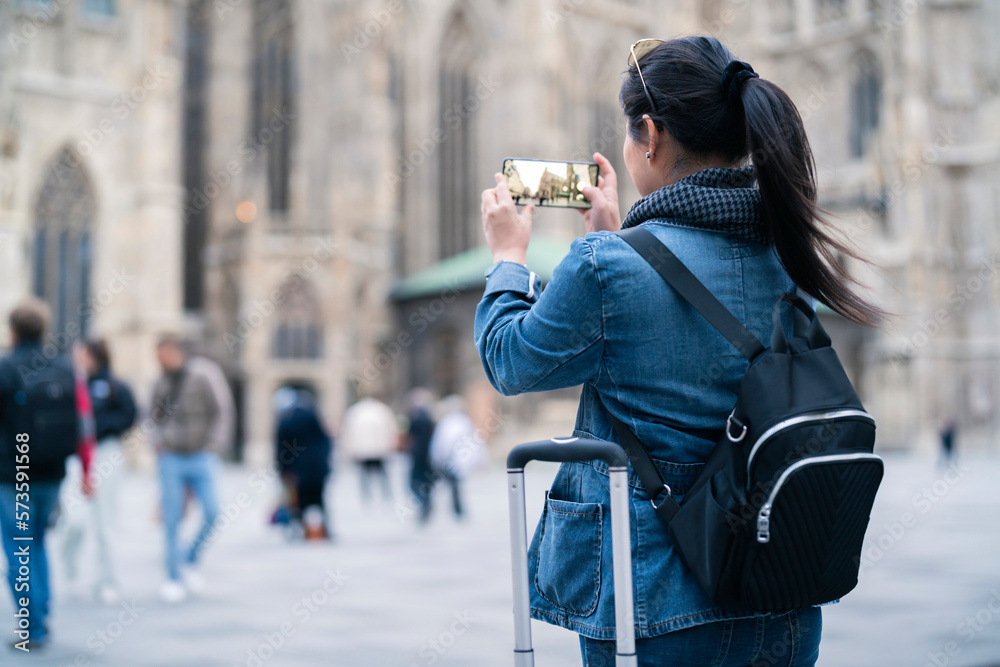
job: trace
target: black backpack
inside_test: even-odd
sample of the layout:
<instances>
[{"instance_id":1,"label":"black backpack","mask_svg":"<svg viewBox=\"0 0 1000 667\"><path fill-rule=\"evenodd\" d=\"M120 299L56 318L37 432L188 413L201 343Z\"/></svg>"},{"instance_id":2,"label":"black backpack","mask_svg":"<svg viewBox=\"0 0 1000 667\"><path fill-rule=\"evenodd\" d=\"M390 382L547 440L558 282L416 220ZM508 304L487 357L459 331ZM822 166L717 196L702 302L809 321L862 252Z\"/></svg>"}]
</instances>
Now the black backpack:
<instances>
[{"instance_id":1,"label":"black backpack","mask_svg":"<svg viewBox=\"0 0 1000 667\"><path fill-rule=\"evenodd\" d=\"M80 437L80 424L77 412L75 377L71 368L60 359L50 359L40 368L15 368L7 361L7 371L13 379L13 405L4 405L4 417L11 420L7 433L27 433L30 439L30 469L32 479L61 479L64 475L66 459L76 452Z\"/></svg>"},{"instance_id":2,"label":"black backpack","mask_svg":"<svg viewBox=\"0 0 1000 667\"><path fill-rule=\"evenodd\" d=\"M666 523L677 553L715 603L724 609L780 612L837 600L856 587L863 539L883 470L883 460L873 453L876 423L863 407L813 309L797 294L785 294L774 306L772 344L766 349L651 232L637 226L619 234L683 297L751 361L734 408L704 468L679 505L671 495L645 447L624 423L611 415L617 434L659 517ZM794 329L790 338L782 327L782 311L794 306Z\"/></svg>"}]
</instances>

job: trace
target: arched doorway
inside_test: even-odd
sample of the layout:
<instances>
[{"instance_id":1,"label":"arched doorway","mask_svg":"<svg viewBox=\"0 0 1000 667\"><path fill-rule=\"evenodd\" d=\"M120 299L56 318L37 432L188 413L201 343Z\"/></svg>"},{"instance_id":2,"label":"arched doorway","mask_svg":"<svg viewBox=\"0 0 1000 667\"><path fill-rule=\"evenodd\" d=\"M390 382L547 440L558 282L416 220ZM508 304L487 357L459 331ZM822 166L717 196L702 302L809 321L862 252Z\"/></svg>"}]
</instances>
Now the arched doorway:
<instances>
[{"instance_id":1,"label":"arched doorway","mask_svg":"<svg viewBox=\"0 0 1000 667\"><path fill-rule=\"evenodd\" d=\"M62 348L87 333L93 313L87 306L92 258L92 225L96 212L96 203L90 181L81 163L81 158L69 149L64 149L51 164L43 180L35 212L35 228L33 248L33 292L51 306L53 317L50 340Z\"/></svg>"}]
</instances>

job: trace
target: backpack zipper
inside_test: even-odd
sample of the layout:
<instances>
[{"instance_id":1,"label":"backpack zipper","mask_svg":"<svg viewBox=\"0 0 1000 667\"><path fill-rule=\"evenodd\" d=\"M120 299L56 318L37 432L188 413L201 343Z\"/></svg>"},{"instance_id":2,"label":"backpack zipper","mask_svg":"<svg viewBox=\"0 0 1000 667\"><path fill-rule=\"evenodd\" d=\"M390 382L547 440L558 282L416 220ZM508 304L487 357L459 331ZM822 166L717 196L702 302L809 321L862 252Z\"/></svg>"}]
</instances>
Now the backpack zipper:
<instances>
[{"instance_id":1,"label":"backpack zipper","mask_svg":"<svg viewBox=\"0 0 1000 667\"><path fill-rule=\"evenodd\" d=\"M800 460L786 468L778 479L771 491L767 500L757 513L757 543L765 544L770 541L770 517L773 504L777 494L791 473L800 468L809 465L857 460L876 460L881 461L880 457L874 454L864 453L832 455L808 458Z\"/></svg>"},{"instance_id":2,"label":"backpack zipper","mask_svg":"<svg viewBox=\"0 0 1000 667\"><path fill-rule=\"evenodd\" d=\"M825 421L845 418L860 417L874 424L874 420L869 413L863 410L853 409L845 409L826 412L814 412L796 416L784 420L767 429L756 441L750 451L747 464L747 481L749 485L751 466L755 456L764 443L781 430L793 426L814 421Z\"/></svg>"}]
</instances>

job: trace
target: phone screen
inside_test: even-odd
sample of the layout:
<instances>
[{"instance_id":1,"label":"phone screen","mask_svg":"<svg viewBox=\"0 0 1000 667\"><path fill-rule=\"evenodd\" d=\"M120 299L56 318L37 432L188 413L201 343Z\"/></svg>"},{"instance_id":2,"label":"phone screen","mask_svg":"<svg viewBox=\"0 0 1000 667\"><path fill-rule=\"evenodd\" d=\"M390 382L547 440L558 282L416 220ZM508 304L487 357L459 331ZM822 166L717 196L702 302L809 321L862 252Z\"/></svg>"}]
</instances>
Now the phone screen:
<instances>
[{"instance_id":1,"label":"phone screen","mask_svg":"<svg viewBox=\"0 0 1000 667\"><path fill-rule=\"evenodd\" d=\"M503 162L502 172L505 177L515 204L524 204L533 203L538 206L544 206L586 209L591 207L591 202L585 198L582 192L583 188L597 185L599 169L596 163L588 162L566 162L519 158L506 158Z\"/></svg>"}]
</instances>

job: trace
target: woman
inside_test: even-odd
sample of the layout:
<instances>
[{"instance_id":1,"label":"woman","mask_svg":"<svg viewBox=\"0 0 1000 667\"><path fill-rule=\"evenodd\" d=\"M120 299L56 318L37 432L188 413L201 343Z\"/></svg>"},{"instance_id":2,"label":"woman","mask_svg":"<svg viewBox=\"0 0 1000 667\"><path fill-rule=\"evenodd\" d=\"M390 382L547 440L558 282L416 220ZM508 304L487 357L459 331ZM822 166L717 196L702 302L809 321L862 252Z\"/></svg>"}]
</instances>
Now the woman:
<instances>
[{"instance_id":1,"label":"woman","mask_svg":"<svg viewBox=\"0 0 1000 667\"><path fill-rule=\"evenodd\" d=\"M322 540L331 538L330 525L325 506L324 493L330 471L330 457L333 443L319 416L315 398L310 391L286 387L278 391L289 397L278 413L276 433L275 462L279 473L287 485L294 490L295 503L290 509L297 524L301 526L306 539Z\"/></svg>"},{"instance_id":2,"label":"woman","mask_svg":"<svg viewBox=\"0 0 1000 667\"><path fill-rule=\"evenodd\" d=\"M79 463L74 457L68 465L68 476L73 482L64 484L62 505L66 513L63 550L68 580L73 583L77 576L79 556L88 520L95 536L98 573L96 596L106 604L116 604L119 598L117 577L113 556L114 524L117 512L117 493L118 481L125 461L120 440L123 435L135 423L136 407L130 387L111 373L111 360L106 341L102 339L90 339L75 346L73 352L75 366L86 376L93 410L97 449L93 465L94 475L93 488L87 503L75 495L75 481L79 472Z\"/></svg>"},{"instance_id":3,"label":"woman","mask_svg":"<svg viewBox=\"0 0 1000 667\"><path fill-rule=\"evenodd\" d=\"M715 38L691 37L669 41L643 40L632 46L620 96L628 128L623 150L625 165L641 197L621 222L617 204L617 177L606 157L594 154L603 174L597 187L583 189L593 208L584 213L588 235L575 240L544 291L525 261L531 229L531 205L518 215L502 177L482 197L483 227L496 261L477 311L474 338L492 384L505 395L583 385L575 435L617 441L607 410L627 424L651 452L665 480L680 500L702 467L732 407L748 362L735 348L683 300L613 231L642 224L669 248L757 338L769 340L771 308L781 294L797 286L851 321L872 324L880 313L859 296L836 258L852 251L831 237L818 216L814 165L802 122L792 102L776 85L761 78ZM820 609L807 608L780 615L729 612L715 607L680 561L644 490L632 479L633 562L637 648L641 665L813 665L817 659L821 628ZM585 666L614 664L614 625L608 516L608 471L602 463L563 464L552 486L529 553L532 616L579 632Z\"/></svg>"}]
</instances>

